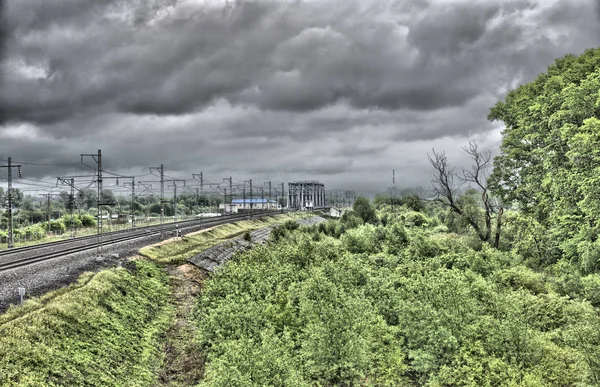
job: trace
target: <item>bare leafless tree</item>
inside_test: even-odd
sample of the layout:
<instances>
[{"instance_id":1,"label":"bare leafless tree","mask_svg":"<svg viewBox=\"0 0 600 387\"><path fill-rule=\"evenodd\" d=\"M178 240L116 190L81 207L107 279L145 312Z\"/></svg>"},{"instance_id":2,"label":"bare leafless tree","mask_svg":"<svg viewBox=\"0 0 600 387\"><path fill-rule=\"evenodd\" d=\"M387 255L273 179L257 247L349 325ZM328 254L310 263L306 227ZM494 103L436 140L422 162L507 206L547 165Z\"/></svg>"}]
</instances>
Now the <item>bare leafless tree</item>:
<instances>
[{"instance_id":1,"label":"bare leafless tree","mask_svg":"<svg viewBox=\"0 0 600 387\"><path fill-rule=\"evenodd\" d=\"M503 209L500 207L497 212L490 202L487 180L492 163L491 151L481 152L476 142L469 140L469 145L462 148L473 159L473 164L470 170L462 169L461 175L456 174L455 169L450 166L445 152L438 153L433 148L432 155L428 154L428 159L435 171L433 182L437 201L450 208L453 212L466 219L483 242L491 242L492 220L496 215L496 231L493 245L497 248L499 246L501 231ZM458 199L457 188L454 184L456 178L461 184L469 183L475 184L482 192L481 196L483 204L485 226L481 227L478 216L467 213Z\"/></svg>"}]
</instances>

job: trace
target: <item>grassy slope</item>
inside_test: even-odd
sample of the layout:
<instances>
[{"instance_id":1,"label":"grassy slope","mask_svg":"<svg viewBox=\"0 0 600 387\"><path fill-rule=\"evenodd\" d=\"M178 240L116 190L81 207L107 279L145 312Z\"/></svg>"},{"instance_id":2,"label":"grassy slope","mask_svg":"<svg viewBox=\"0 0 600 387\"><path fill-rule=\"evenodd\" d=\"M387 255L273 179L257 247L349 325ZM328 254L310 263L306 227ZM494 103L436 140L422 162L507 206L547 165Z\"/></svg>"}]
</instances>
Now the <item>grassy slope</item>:
<instances>
[{"instance_id":1,"label":"grassy slope","mask_svg":"<svg viewBox=\"0 0 600 387\"><path fill-rule=\"evenodd\" d=\"M190 293L183 298L178 295L183 288L166 273L175 270L171 264L178 264L202 250L248 231L289 220L309 216L308 214L287 214L220 226L203 233L156 247L144 249L145 255L159 262L136 260L127 264L127 269L120 268L82 275L77 283L28 301L21 308L12 308L0 317L0 386L155 386L162 382L170 385L196 379L196 374L174 359L167 365L163 364L165 357L161 351L167 338L166 351L170 348L178 353L185 352L196 346L185 322L189 319ZM164 375L168 372L188 373L191 375ZM162 264L170 266L166 271Z\"/></svg>"},{"instance_id":2,"label":"grassy slope","mask_svg":"<svg viewBox=\"0 0 600 387\"><path fill-rule=\"evenodd\" d=\"M181 240L161 245L157 245L150 247L144 248L139 252L144 256L160 263L182 263L205 250L217 244L232 238L239 236L247 231L251 231L288 220L294 220L309 216L314 216L310 213L292 213L265 217L258 219L248 220L222 225L208 231L194 235L188 236Z\"/></svg>"},{"instance_id":3,"label":"grassy slope","mask_svg":"<svg viewBox=\"0 0 600 387\"><path fill-rule=\"evenodd\" d=\"M122 268L106 270L96 274L89 273L82 276L78 283L36 300L28 301L23 309L12 309L0 317L0 386L152 386L156 384L156 370L161 361L160 340L172 318L173 308L168 304L169 288L166 274L152 263L141 261L129 263L127 269Z\"/></svg>"}]
</instances>

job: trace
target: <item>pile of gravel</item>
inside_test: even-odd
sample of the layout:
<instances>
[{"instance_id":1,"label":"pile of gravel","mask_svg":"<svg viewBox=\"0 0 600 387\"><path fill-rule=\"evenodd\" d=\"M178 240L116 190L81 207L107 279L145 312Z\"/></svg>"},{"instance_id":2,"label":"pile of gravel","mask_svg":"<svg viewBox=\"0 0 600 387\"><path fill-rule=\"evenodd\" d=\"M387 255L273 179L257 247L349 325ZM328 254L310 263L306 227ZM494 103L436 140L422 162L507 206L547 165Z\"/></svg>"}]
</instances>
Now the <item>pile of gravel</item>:
<instances>
[{"instance_id":1,"label":"pile of gravel","mask_svg":"<svg viewBox=\"0 0 600 387\"><path fill-rule=\"evenodd\" d=\"M323 222L328 221L324 218L319 216L315 216L315 217L301 219L296 222L300 224L300 225L309 226L317 224Z\"/></svg>"}]
</instances>

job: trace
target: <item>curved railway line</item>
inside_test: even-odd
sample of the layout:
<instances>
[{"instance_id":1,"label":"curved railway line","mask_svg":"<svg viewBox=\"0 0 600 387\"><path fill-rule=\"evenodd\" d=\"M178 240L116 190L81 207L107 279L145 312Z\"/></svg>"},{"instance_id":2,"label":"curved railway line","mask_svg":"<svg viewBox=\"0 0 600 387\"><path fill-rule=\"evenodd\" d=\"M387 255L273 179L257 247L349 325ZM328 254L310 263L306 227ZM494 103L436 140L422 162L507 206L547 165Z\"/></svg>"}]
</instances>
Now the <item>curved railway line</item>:
<instances>
[{"instance_id":1,"label":"curved railway line","mask_svg":"<svg viewBox=\"0 0 600 387\"><path fill-rule=\"evenodd\" d=\"M0 272L25 266L35 263L52 259L97 248L97 235L92 235L53 242L49 242L41 244L2 251L0 253L0 260L4 257L14 256L23 253L30 252L63 246L79 242L84 242L83 245L71 247L66 246L58 251L53 251L34 255L29 257L21 258L5 262L0 261ZM204 228L229 223L235 220L250 218L249 214L239 214L226 216L215 219L190 220L178 222L172 222L167 224L142 227L131 230L120 231L101 234L105 239L101 241L100 246L109 246L114 244L133 240L167 232L178 230L182 231L188 228L194 228L200 226ZM251 217L260 217L271 214L276 215L277 213L265 211L263 212L255 212ZM84 243L87 241L91 243Z\"/></svg>"}]
</instances>

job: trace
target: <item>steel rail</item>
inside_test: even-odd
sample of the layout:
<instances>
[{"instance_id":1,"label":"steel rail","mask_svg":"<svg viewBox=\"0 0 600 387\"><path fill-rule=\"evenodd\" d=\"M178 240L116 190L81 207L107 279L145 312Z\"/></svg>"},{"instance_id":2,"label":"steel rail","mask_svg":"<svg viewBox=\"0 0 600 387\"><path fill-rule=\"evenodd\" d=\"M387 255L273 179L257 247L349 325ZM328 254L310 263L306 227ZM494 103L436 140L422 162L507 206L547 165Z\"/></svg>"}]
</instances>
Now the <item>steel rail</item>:
<instances>
[{"instance_id":1,"label":"steel rail","mask_svg":"<svg viewBox=\"0 0 600 387\"><path fill-rule=\"evenodd\" d=\"M168 229L174 225L181 225L185 227L189 227L189 225L201 224L211 221L213 218L204 218L200 219L193 219L154 225L138 227L131 229L107 232L103 233L103 237L109 238L116 235L138 233L141 231L159 229ZM10 249L0 250L0 257L34 250L82 241L91 240L91 239L96 240L96 234L91 235L76 237L57 241L47 242L26 246ZM246 214L238 214L236 215L226 216L227 219L236 219L249 216ZM264 212L257 214L261 216L268 214L268 212Z\"/></svg>"},{"instance_id":2,"label":"steel rail","mask_svg":"<svg viewBox=\"0 0 600 387\"><path fill-rule=\"evenodd\" d=\"M77 246L70 248L64 249L60 251L37 255L32 257L24 258L0 264L0 272L29 265L32 264L72 254L89 250L96 248L96 243ZM165 227L146 231L132 235L125 235L111 240L107 240L102 243L102 246L107 246L128 241L160 234L163 230L172 231L180 229L179 224L173 228L174 224L169 224ZM233 220L249 216L246 214L234 216L229 216L224 219L213 219L199 223L200 226L211 226L229 223ZM190 228L197 225L188 225L183 228ZM269 214L264 211L260 216Z\"/></svg>"}]
</instances>

